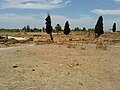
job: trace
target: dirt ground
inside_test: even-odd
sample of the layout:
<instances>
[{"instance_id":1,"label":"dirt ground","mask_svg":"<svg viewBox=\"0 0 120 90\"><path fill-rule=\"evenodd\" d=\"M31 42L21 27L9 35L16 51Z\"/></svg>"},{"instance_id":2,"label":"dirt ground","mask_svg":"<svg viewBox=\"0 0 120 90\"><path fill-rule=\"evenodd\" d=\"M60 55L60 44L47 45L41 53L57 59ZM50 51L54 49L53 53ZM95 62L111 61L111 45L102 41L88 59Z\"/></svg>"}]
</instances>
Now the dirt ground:
<instances>
[{"instance_id":1,"label":"dirt ground","mask_svg":"<svg viewBox=\"0 0 120 90\"><path fill-rule=\"evenodd\" d=\"M119 34L110 34L108 33L102 36L99 40L104 41L104 45L107 47L103 48L104 46L100 47L99 48L100 45L96 43L94 39L91 35L89 36L85 33L72 33L72 34L68 36L61 35L54 35L54 41L56 42L46 43L48 42L43 43L44 39L49 38L45 33L46 36L42 36L35 38L35 42L33 44L33 42L21 45L20 44L12 45L8 47L5 47L5 46L1 44L0 53L0 90L120 90L120 41L119 43L120 38ZM40 41L36 43L36 40Z\"/></svg>"}]
</instances>

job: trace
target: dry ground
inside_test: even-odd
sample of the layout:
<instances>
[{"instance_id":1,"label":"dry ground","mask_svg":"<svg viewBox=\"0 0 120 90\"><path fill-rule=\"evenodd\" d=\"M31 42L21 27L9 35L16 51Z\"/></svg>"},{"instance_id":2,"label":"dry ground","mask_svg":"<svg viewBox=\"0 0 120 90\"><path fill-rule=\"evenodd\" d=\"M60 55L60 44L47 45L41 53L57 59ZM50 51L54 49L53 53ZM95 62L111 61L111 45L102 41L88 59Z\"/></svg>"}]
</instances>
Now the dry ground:
<instances>
[{"instance_id":1,"label":"dry ground","mask_svg":"<svg viewBox=\"0 0 120 90\"><path fill-rule=\"evenodd\" d=\"M113 40L113 37L110 37L109 34L103 35L100 39L100 40L107 41L107 50L104 49L100 47L101 48L96 49L95 39L93 42L93 38L88 37L87 34L71 33L73 34L69 36L59 35L54 36L55 43L45 43L41 45L41 44L37 42L37 46L35 43L26 44L22 46L13 47L1 48L0 49L0 90L120 90L120 43L117 42L109 43L110 40ZM119 36L111 34L114 36L114 40L119 40ZM46 36L42 37L40 37L35 40L44 40Z\"/></svg>"}]
</instances>

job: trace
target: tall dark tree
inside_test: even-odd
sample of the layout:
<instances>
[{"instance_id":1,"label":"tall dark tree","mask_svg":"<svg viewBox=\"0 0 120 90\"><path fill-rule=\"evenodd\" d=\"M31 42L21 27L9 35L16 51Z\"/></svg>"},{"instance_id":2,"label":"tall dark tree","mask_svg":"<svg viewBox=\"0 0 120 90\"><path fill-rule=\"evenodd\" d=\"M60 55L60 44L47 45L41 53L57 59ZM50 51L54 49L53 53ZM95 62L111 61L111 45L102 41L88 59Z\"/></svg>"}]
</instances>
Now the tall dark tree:
<instances>
[{"instance_id":1,"label":"tall dark tree","mask_svg":"<svg viewBox=\"0 0 120 90\"><path fill-rule=\"evenodd\" d=\"M116 32L116 23L114 23L113 26L112 31L115 32Z\"/></svg>"},{"instance_id":2,"label":"tall dark tree","mask_svg":"<svg viewBox=\"0 0 120 90\"><path fill-rule=\"evenodd\" d=\"M42 31L45 32L45 28L43 26Z\"/></svg>"},{"instance_id":3,"label":"tall dark tree","mask_svg":"<svg viewBox=\"0 0 120 90\"><path fill-rule=\"evenodd\" d=\"M27 29L25 25L22 29L22 31L26 32Z\"/></svg>"},{"instance_id":4,"label":"tall dark tree","mask_svg":"<svg viewBox=\"0 0 120 90\"><path fill-rule=\"evenodd\" d=\"M67 35L70 33L69 22L67 20L64 27L64 34Z\"/></svg>"},{"instance_id":5,"label":"tall dark tree","mask_svg":"<svg viewBox=\"0 0 120 90\"><path fill-rule=\"evenodd\" d=\"M98 37L104 33L103 28L103 17L101 15L98 20L96 25L95 26L95 33L96 37Z\"/></svg>"},{"instance_id":6,"label":"tall dark tree","mask_svg":"<svg viewBox=\"0 0 120 90\"><path fill-rule=\"evenodd\" d=\"M86 31L86 28L84 26L82 31Z\"/></svg>"},{"instance_id":7,"label":"tall dark tree","mask_svg":"<svg viewBox=\"0 0 120 90\"><path fill-rule=\"evenodd\" d=\"M55 29L58 34L61 30L62 32L62 29L60 25L61 24L57 24L55 28Z\"/></svg>"},{"instance_id":8,"label":"tall dark tree","mask_svg":"<svg viewBox=\"0 0 120 90\"><path fill-rule=\"evenodd\" d=\"M52 41L53 41L52 33L53 29L51 25L51 18L49 14L48 15L46 19L45 19L46 21L45 25L46 23L46 30L47 34L49 34Z\"/></svg>"},{"instance_id":9,"label":"tall dark tree","mask_svg":"<svg viewBox=\"0 0 120 90\"><path fill-rule=\"evenodd\" d=\"M27 32L30 32L31 30L29 25L27 25Z\"/></svg>"},{"instance_id":10,"label":"tall dark tree","mask_svg":"<svg viewBox=\"0 0 120 90\"><path fill-rule=\"evenodd\" d=\"M29 25L25 26L21 29L25 32L30 32L31 30Z\"/></svg>"}]
</instances>

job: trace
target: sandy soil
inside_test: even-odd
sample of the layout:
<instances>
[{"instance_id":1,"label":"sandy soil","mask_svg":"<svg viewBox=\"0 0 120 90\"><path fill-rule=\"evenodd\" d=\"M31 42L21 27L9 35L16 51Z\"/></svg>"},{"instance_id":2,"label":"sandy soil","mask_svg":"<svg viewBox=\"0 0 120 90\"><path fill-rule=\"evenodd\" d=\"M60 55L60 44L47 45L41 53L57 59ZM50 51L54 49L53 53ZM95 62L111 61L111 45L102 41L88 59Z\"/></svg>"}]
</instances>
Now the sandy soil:
<instances>
[{"instance_id":1,"label":"sandy soil","mask_svg":"<svg viewBox=\"0 0 120 90\"><path fill-rule=\"evenodd\" d=\"M68 44L62 44L50 43L52 44L36 45L27 45L15 47L1 48L0 49L0 90L120 90L120 44L107 46L107 50L97 49L96 51L96 44L88 43L89 44L84 44L85 49L81 49L82 44L78 43L75 47L68 47Z\"/></svg>"}]
</instances>

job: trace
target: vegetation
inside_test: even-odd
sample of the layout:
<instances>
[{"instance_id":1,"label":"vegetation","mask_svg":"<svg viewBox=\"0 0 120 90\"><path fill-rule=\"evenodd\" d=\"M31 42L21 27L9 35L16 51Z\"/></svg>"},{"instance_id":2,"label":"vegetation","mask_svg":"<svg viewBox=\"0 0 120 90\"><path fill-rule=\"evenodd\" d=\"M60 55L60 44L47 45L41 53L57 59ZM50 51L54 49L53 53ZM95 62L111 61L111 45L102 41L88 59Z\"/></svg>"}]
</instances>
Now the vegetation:
<instances>
[{"instance_id":1,"label":"vegetation","mask_svg":"<svg viewBox=\"0 0 120 90\"><path fill-rule=\"evenodd\" d=\"M27 32L31 32L30 26L28 24L26 30Z\"/></svg>"},{"instance_id":2,"label":"vegetation","mask_svg":"<svg viewBox=\"0 0 120 90\"><path fill-rule=\"evenodd\" d=\"M0 32L19 32L21 30L17 29L6 29L2 28L1 27Z\"/></svg>"},{"instance_id":3,"label":"vegetation","mask_svg":"<svg viewBox=\"0 0 120 90\"><path fill-rule=\"evenodd\" d=\"M46 31L50 36L51 40L53 41L52 33L53 29L51 25L51 18L49 14L48 15L46 19L45 18L46 22L45 25L46 23Z\"/></svg>"},{"instance_id":4,"label":"vegetation","mask_svg":"<svg viewBox=\"0 0 120 90\"><path fill-rule=\"evenodd\" d=\"M22 31L26 32L27 29L25 25L22 29Z\"/></svg>"},{"instance_id":5,"label":"vegetation","mask_svg":"<svg viewBox=\"0 0 120 90\"><path fill-rule=\"evenodd\" d=\"M67 35L70 33L69 22L67 20L64 27L64 34Z\"/></svg>"},{"instance_id":6,"label":"vegetation","mask_svg":"<svg viewBox=\"0 0 120 90\"><path fill-rule=\"evenodd\" d=\"M82 30L78 28L80 27L76 27L75 29L74 27L74 31L80 31Z\"/></svg>"},{"instance_id":7,"label":"vegetation","mask_svg":"<svg viewBox=\"0 0 120 90\"><path fill-rule=\"evenodd\" d=\"M112 31L115 32L116 32L116 23L114 23L113 26Z\"/></svg>"},{"instance_id":8,"label":"vegetation","mask_svg":"<svg viewBox=\"0 0 120 90\"><path fill-rule=\"evenodd\" d=\"M62 29L60 25L58 23L55 28L55 30L58 34L61 30L62 32Z\"/></svg>"},{"instance_id":9,"label":"vegetation","mask_svg":"<svg viewBox=\"0 0 120 90\"><path fill-rule=\"evenodd\" d=\"M42 31L45 32L46 32L45 28L43 26Z\"/></svg>"},{"instance_id":10,"label":"vegetation","mask_svg":"<svg viewBox=\"0 0 120 90\"><path fill-rule=\"evenodd\" d=\"M18 32L22 31L27 32L42 32L42 29L40 29L36 28L36 27L32 29L28 27L25 26L21 29L6 29L2 28L1 27L0 32Z\"/></svg>"},{"instance_id":11,"label":"vegetation","mask_svg":"<svg viewBox=\"0 0 120 90\"><path fill-rule=\"evenodd\" d=\"M29 25L25 26L21 29L6 29L2 28L1 27L0 32L18 32L22 31L27 32L47 32L48 35L49 33L51 40L53 40L52 33L53 32L57 32L58 34L61 30L62 32L62 28L60 24L58 24L56 25L54 31L51 25L51 19L49 13L46 19L45 18L46 23L44 24L46 24L46 28L44 27L41 29L35 28L37 27L33 28L29 28L31 27ZM70 31L74 30L72 31L94 31L95 33L95 37L97 37L97 38L104 33L103 28L103 18L101 15L98 19L97 24L96 22L95 28L88 28L88 30L86 30L86 27L81 28L77 27L73 29L70 30L69 26L69 22L67 20L65 23L64 30L63 31L65 35L67 35L71 32ZM114 23L112 29L110 29L114 32L120 32L120 31L116 31L116 23Z\"/></svg>"},{"instance_id":12,"label":"vegetation","mask_svg":"<svg viewBox=\"0 0 120 90\"><path fill-rule=\"evenodd\" d=\"M96 25L95 26L95 34L97 38L104 33L103 28L103 19L101 15L98 20Z\"/></svg>"},{"instance_id":13,"label":"vegetation","mask_svg":"<svg viewBox=\"0 0 120 90\"><path fill-rule=\"evenodd\" d=\"M42 30L43 29L39 29L35 27L36 28L31 29L31 32L41 32Z\"/></svg>"},{"instance_id":14,"label":"vegetation","mask_svg":"<svg viewBox=\"0 0 120 90\"><path fill-rule=\"evenodd\" d=\"M31 29L29 25L25 26L22 28L22 31L27 32L41 32L43 30L36 28L36 27L32 29L32 27Z\"/></svg>"},{"instance_id":15,"label":"vegetation","mask_svg":"<svg viewBox=\"0 0 120 90\"><path fill-rule=\"evenodd\" d=\"M94 29L93 28L89 28L88 31L94 31Z\"/></svg>"},{"instance_id":16,"label":"vegetation","mask_svg":"<svg viewBox=\"0 0 120 90\"><path fill-rule=\"evenodd\" d=\"M29 25L25 26L22 28L22 31L27 32L32 32L32 28L31 30Z\"/></svg>"},{"instance_id":17,"label":"vegetation","mask_svg":"<svg viewBox=\"0 0 120 90\"><path fill-rule=\"evenodd\" d=\"M86 31L86 28L84 26L82 31Z\"/></svg>"}]
</instances>

